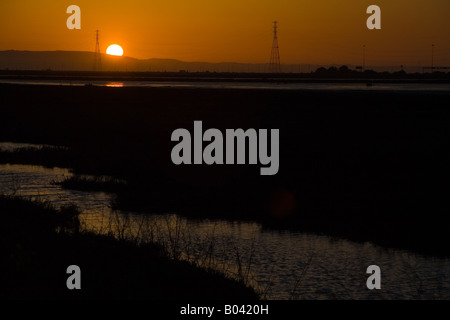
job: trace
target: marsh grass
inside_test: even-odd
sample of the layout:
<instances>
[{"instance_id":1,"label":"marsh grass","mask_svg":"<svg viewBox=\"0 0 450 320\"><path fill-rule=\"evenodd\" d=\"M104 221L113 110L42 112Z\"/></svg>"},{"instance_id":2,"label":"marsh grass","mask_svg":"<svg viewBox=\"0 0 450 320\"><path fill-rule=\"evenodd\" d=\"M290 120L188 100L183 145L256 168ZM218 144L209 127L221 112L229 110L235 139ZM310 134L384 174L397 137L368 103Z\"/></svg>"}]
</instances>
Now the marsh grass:
<instances>
[{"instance_id":1,"label":"marsh grass","mask_svg":"<svg viewBox=\"0 0 450 320\"><path fill-rule=\"evenodd\" d=\"M302 282L304 279L309 269L312 264L313 259L315 255L314 253L309 256L309 258L303 267L301 271L294 284L290 293L290 300L297 300L299 299L299 295L298 291L301 286Z\"/></svg>"},{"instance_id":2,"label":"marsh grass","mask_svg":"<svg viewBox=\"0 0 450 320\"><path fill-rule=\"evenodd\" d=\"M158 245L165 256L174 261L183 261L208 272L220 275L254 289L259 297L270 298L270 290L273 285L272 281L264 281L253 271L256 246L256 239L252 237L246 247L231 235L227 236L219 232L217 221L210 221L211 225L202 232L192 229L187 219L175 214L166 214L155 217L151 215L112 211L112 213L99 216L95 222L81 219L82 223L81 229L132 243L138 245L150 243Z\"/></svg>"},{"instance_id":3,"label":"marsh grass","mask_svg":"<svg viewBox=\"0 0 450 320\"><path fill-rule=\"evenodd\" d=\"M124 190L127 186L127 182L121 179L114 178L109 176L99 176L79 175L75 175L59 182L52 182L56 185L59 185L64 188L69 189L84 191L98 191L112 193L118 193Z\"/></svg>"},{"instance_id":4,"label":"marsh grass","mask_svg":"<svg viewBox=\"0 0 450 320\"><path fill-rule=\"evenodd\" d=\"M2 265L5 269L0 276L2 283L0 296L11 298L132 298L172 299L195 298L218 299L234 298L257 299L258 295L253 289L238 280L229 278L215 269L201 268L199 264L180 258L181 234L170 234L166 247L163 241L151 242L152 237L156 237L156 233L152 226L141 221L139 233L134 231L135 221L130 218L118 219L103 226L99 234L86 230L79 220L80 211L74 206L68 206L55 209L48 201L24 199L12 196L0 196L0 205L3 222L0 227L2 243ZM78 264L85 272L83 277L84 289L78 292L70 291L65 288L65 269L72 264ZM181 227L176 230L181 233Z\"/></svg>"}]
</instances>

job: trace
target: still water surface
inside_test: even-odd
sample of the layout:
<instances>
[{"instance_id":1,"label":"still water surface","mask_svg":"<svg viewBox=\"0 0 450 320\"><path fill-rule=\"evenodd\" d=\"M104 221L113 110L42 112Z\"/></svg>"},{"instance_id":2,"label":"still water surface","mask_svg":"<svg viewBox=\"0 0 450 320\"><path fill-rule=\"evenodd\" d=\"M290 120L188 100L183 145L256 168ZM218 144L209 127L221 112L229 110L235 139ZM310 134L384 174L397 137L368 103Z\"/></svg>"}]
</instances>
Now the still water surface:
<instances>
[{"instance_id":1,"label":"still water surface","mask_svg":"<svg viewBox=\"0 0 450 320\"><path fill-rule=\"evenodd\" d=\"M275 90L345 90L388 91L442 91L440 92L450 91L450 84L440 83L374 83L370 87L365 83L309 83L305 82L299 83L288 83L281 80L278 82L243 82L239 81L235 82L231 81L226 82L214 81L187 81L183 82L177 81L118 81L114 82L108 81L97 81L75 80L71 81L65 80L24 80L0 79L0 83L32 85L69 86L83 86L118 87L136 87L159 88L189 88L194 89L198 88L209 89L240 89Z\"/></svg>"},{"instance_id":2,"label":"still water surface","mask_svg":"<svg viewBox=\"0 0 450 320\"><path fill-rule=\"evenodd\" d=\"M195 220L181 217L174 213L145 215L111 210L110 205L114 195L101 192L84 192L64 189L54 183L73 175L68 169L58 168L46 168L39 166L0 164L0 193L11 194L51 201L56 207L74 203L83 211L80 218L85 229L100 233L111 231L118 237L136 237L143 241L149 240L162 243L168 248L171 255L192 261L202 266L212 267L231 276L237 276L239 272L238 260L241 265L240 274L249 280L252 285L265 292L267 298L272 299L450 299L450 259L426 257L400 250L385 249L369 243L362 244L344 240L338 240L325 236L302 233L264 230L259 223L217 220ZM376 292L366 289L366 268L373 264L380 266L382 273L382 290ZM5 148L5 144L0 144L0 150Z\"/></svg>"}]
</instances>

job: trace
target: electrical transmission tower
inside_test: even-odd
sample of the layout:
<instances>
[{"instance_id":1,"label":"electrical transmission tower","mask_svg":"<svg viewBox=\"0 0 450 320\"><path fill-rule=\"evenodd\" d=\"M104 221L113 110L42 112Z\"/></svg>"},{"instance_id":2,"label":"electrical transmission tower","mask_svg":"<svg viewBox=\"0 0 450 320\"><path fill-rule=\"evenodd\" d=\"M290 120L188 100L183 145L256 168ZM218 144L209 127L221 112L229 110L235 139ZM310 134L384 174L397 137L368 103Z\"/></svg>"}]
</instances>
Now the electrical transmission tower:
<instances>
[{"instance_id":1,"label":"electrical transmission tower","mask_svg":"<svg viewBox=\"0 0 450 320\"><path fill-rule=\"evenodd\" d=\"M96 44L94 60L94 71L101 71L101 56L99 42L99 30L96 30Z\"/></svg>"},{"instance_id":2,"label":"electrical transmission tower","mask_svg":"<svg viewBox=\"0 0 450 320\"><path fill-rule=\"evenodd\" d=\"M277 21L274 21L274 35L272 48L270 61L269 66L269 72L274 73L281 73L281 68L279 50L278 44L277 29Z\"/></svg>"}]
</instances>

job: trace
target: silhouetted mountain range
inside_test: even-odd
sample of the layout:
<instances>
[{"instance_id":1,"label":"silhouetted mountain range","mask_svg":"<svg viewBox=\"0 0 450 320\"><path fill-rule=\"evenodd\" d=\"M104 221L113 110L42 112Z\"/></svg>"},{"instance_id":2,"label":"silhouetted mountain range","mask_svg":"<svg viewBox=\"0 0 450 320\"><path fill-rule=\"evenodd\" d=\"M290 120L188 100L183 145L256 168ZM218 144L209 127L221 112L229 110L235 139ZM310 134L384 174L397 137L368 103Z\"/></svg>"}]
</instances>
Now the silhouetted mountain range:
<instances>
[{"instance_id":1,"label":"silhouetted mountain range","mask_svg":"<svg viewBox=\"0 0 450 320\"><path fill-rule=\"evenodd\" d=\"M61 70L92 71L94 68L94 52L68 51L19 51L11 50L9 51L0 51L0 69L29 70ZM206 71L229 72L264 72L266 68L267 64L224 63L186 62L173 59L147 59L143 60L125 56L118 57L102 54L102 70L107 71L164 71L177 72L182 70L192 72Z\"/></svg>"},{"instance_id":2,"label":"silhouetted mountain range","mask_svg":"<svg viewBox=\"0 0 450 320\"><path fill-rule=\"evenodd\" d=\"M232 63L234 62L215 63L201 62L188 62L172 59L138 59L126 56L118 57L102 54L102 71L160 71L177 72L181 71L192 72L251 72L260 73L267 72L269 64ZM72 51L25 51L9 50L7 51L0 51L0 69L21 70L53 70L92 71L94 68L94 52ZM321 66L317 65L303 64L282 64L282 72L303 73L308 73L314 71ZM398 71L400 68L388 67L376 67L376 71ZM406 72L418 72L417 68L411 68ZM351 69L355 69L355 66L347 65Z\"/></svg>"}]
</instances>

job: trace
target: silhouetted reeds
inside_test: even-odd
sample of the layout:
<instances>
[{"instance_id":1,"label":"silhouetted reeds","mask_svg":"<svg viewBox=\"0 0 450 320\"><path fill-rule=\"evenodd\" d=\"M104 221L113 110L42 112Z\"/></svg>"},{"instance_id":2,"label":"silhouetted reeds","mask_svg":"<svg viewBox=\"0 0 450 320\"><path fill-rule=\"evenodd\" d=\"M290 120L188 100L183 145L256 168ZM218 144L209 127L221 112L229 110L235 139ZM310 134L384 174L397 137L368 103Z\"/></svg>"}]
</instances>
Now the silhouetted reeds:
<instances>
[{"instance_id":1,"label":"silhouetted reeds","mask_svg":"<svg viewBox=\"0 0 450 320\"><path fill-rule=\"evenodd\" d=\"M126 181L121 180L110 177L104 176L83 176L75 175L60 182L55 182L55 184L60 185L64 188L69 189L87 191L98 191L114 193L119 193L126 189Z\"/></svg>"},{"instance_id":2,"label":"silhouetted reeds","mask_svg":"<svg viewBox=\"0 0 450 320\"><path fill-rule=\"evenodd\" d=\"M32 201L8 196L0 196L0 210L3 222L0 226L2 272L0 276L1 281L0 296L7 299L24 298L55 299L116 298L185 299L232 299L238 298L253 299L258 298L257 294L245 284L226 278L216 271L202 269L187 261L171 259L160 244L132 241L124 237L112 236L113 230L101 236L81 229L78 219L79 210L71 205L57 210L48 203L36 200ZM66 289L67 267L74 264L80 266L82 273L82 290L71 290Z\"/></svg>"}]
</instances>

